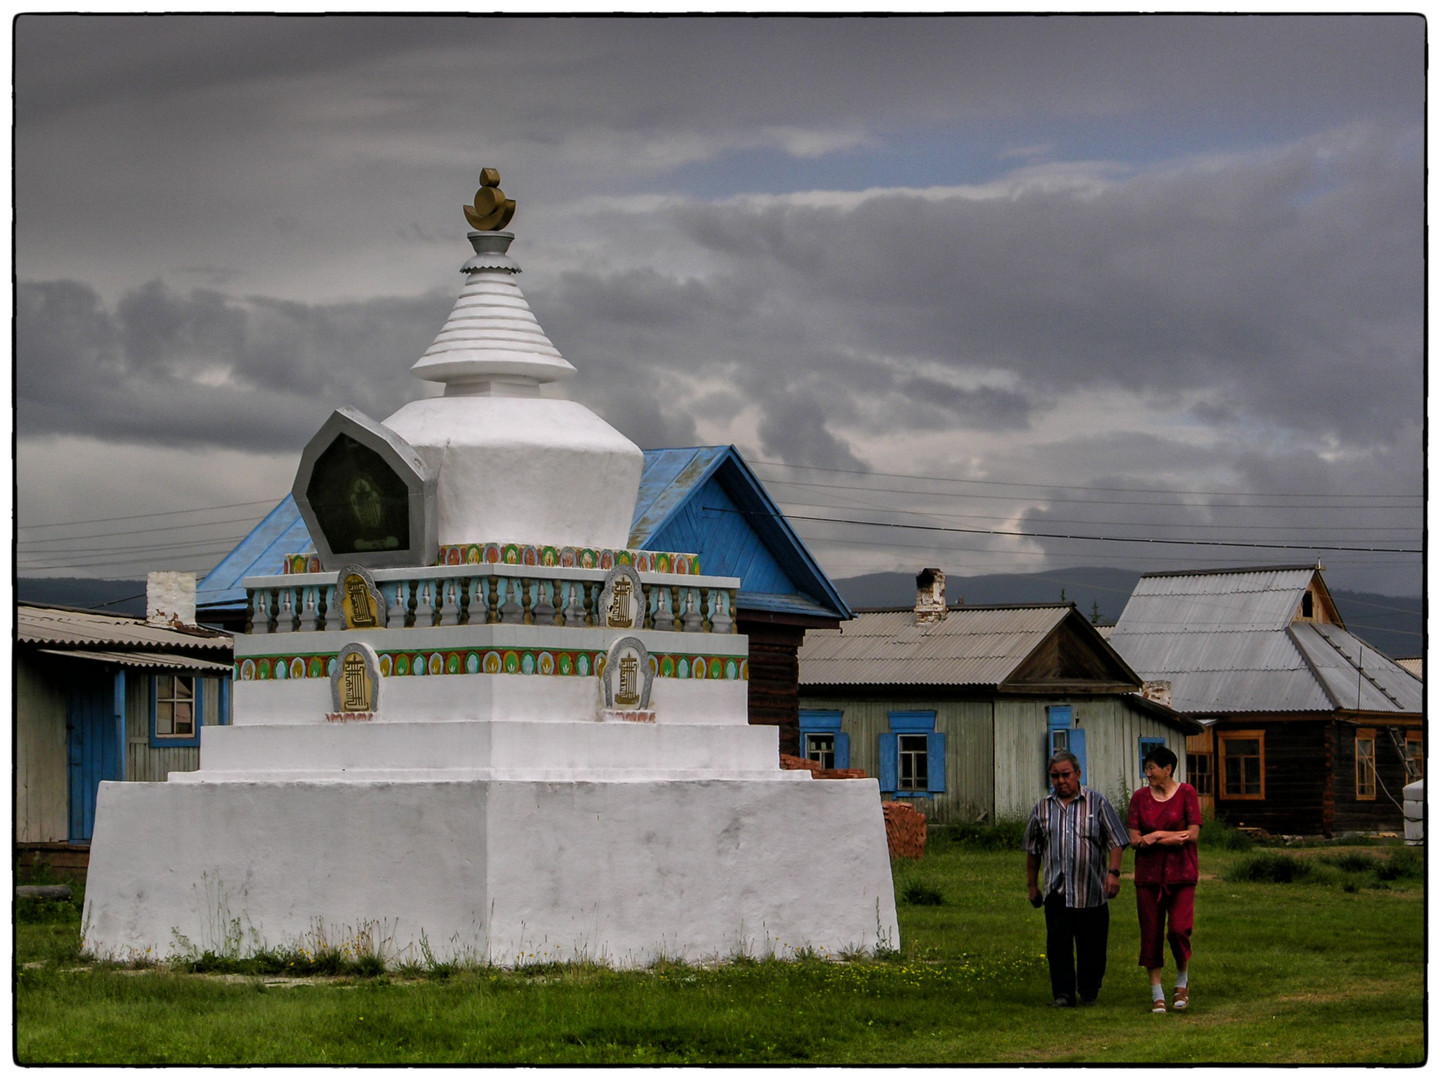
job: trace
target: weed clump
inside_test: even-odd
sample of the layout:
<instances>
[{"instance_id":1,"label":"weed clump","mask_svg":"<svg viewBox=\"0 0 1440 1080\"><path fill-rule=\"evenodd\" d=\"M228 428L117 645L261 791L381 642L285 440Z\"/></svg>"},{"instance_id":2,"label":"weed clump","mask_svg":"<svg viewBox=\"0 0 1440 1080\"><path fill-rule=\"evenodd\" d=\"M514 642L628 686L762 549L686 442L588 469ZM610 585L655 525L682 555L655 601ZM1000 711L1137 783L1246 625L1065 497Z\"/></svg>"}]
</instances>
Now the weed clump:
<instances>
[{"instance_id":1,"label":"weed clump","mask_svg":"<svg viewBox=\"0 0 1440 1080\"><path fill-rule=\"evenodd\" d=\"M1022 851L1026 820L1019 818L1001 818L991 822L965 822L942 827L931 827L929 840L931 844L942 848L956 846L973 850L990 851Z\"/></svg>"},{"instance_id":2,"label":"weed clump","mask_svg":"<svg viewBox=\"0 0 1440 1080\"><path fill-rule=\"evenodd\" d=\"M923 881L911 881L902 888L901 897L905 903L918 906L940 906L944 904L944 896L940 890Z\"/></svg>"},{"instance_id":3,"label":"weed clump","mask_svg":"<svg viewBox=\"0 0 1440 1080\"><path fill-rule=\"evenodd\" d=\"M1263 853L1240 861L1233 865L1226 875L1226 879L1235 882L1287 884L1308 880L1314 875L1314 870L1307 860L1283 853Z\"/></svg>"},{"instance_id":4,"label":"weed clump","mask_svg":"<svg viewBox=\"0 0 1440 1080\"><path fill-rule=\"evenodd\" d=\"M1227 851L1248 851L1253 849L1255 842L1252 836L1227 824L1218 818L1205 819L1200 832L1199 847Z\"/></svg>"}]
</instances>

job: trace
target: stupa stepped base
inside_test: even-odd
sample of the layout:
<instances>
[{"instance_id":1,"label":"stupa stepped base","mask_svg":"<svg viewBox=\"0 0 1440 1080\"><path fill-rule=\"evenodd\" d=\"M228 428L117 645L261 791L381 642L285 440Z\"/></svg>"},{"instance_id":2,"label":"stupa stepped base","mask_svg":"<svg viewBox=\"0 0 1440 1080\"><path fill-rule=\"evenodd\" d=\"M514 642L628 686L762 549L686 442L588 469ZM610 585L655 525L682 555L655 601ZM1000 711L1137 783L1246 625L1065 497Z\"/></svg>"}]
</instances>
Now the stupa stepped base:
<instances>
[{"instance_id":1,"label":"stupa stepped base","mask_svg":"<svg viewBox=\"0 0 1440 1080\"><path fill-rule=\"evenodd\" d=\"M772 727L671 725L637 722L533 722L505 721L248 725L204 729L201 770L171 773L169 784L294 780L302 778L340 782L358 782L379 779L406 780L443 779L544 779L649 780L697 778L781 780L810 775L778 769L778 729Z\"/></svg>"},{"instance_id":2,"label":"stupa stepped base","mask_svg":"<svg viewBox=\"0 0 1440 1080\"><path fill-rule=\"evenodd\" d=\"M333 946L378 954L389 964L434 960L502 964L587 960L634 968L666 958L698 962L741 956L792 955L803 948L830 954L897 946L899 939L883 822L874 779L800 782L711 780L643 782L480 781L401 783L102 783L85 902L83 951L100 958L164 957L209 949L241 956L268 948ZM804 857L807 837L825 837L823 857Z\"/></svg>"}]
</instances>

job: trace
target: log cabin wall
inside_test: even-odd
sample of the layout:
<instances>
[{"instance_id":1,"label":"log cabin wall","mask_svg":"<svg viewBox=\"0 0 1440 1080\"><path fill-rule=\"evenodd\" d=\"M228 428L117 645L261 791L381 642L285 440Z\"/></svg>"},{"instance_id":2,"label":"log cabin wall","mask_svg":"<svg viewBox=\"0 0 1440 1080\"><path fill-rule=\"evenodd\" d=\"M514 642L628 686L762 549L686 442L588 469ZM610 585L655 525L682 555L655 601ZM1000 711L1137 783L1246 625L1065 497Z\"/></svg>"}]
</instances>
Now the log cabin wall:
<instances>
[{"instance_id":1,"label":"log cabin wall","mask_svg":"<svg viewBox=\"0 0 1440 1080\"><path fill-rule=\"evenodd\" d=\"M780 728L779 749L782 754L799 755L799 718L798 653L806 628L750 618L741 610L737 619L737 630L749 638L748 720L752 725L772 725Z\"/></svg>"},{"instance_id":2,"label":"log cabin wall","mask_svg":"<svg viewBox=\"0 0 1440 1080\"><path fill-rule=\"evenodd\" d=\"M1334 764L1329 717L1277 719L1264 715L1226 717L1214 726L1216 745L1216 814L1231 825L1262 829L1273 834L1314 835L1318 830L1327 837L1334 834L1331 786ZM1236 732L1258 732L1263 741L1263 798L1240 798L1227 796L1223 744L1227 736Z\"/></svg>"},{"instance_id":3,"label":"log cabin wall","mask_svg":"<svg viewBox=\"0 0 1440 1080\"><path fill-rule=\"evenodd\" d=\"M1392 742L1384 724L1334 720L1330 726L1329 735L1334 748L1333 831L1337 833L1356 832L1392 832L1403 835L1403 788L1409 782L1403 757ZM1371 796L1357 790L1358 772L1356 754L1357 737L1363 732L1374 734L1376 779ZM1402 751L1406 728L1391 724L1399 734Z\"/></svg>"}]
</instances>

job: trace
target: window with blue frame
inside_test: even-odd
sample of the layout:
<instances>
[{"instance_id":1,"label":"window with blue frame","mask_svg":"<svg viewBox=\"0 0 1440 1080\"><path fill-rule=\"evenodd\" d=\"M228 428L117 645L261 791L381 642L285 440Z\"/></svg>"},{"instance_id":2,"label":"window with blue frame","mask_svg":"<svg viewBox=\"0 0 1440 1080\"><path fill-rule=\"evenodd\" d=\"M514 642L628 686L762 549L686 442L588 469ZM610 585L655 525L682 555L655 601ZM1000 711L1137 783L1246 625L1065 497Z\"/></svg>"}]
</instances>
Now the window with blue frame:
<instances>
[{"instance_id":1,"label":"window with blue frame","mask_svg":"<svg viewBox=\"0 0 1440 1080\"><path fill-rule=\"evenodd\" d=\"M1085 730L1075 726L1074 706L1065 705L1052 705L1047 707L1047 730L1043 768L1046 774L1044 782L1048 787L1048 761L1056 752L1065 751L1072 753L1080 763L1082 782L1088 786L1090 781L1086 766Z\"/></svg>"},{"instance_id":2,"label":"window with blue frame","mask_svg":"<svg viewBox=\"0 0 1440 1080\"><path fill-rule=\"evenodd\" d=\"M1163 737L1141 736L1138 740L1138 747L1140 767L1140 774L1143 779L1145 757L1153 747L1168 745Z\"/></svg>"},{"instance_id":3,"label":"window with blue frame","mask_svg":"<svg viewBox=\"0 0 1440 1080\"><path fill-rule=\"evenodd\" d=\"M150 746L155 747L196 746L200 745L200 729L203 723L226 724L230 723L230 680L218 679L218 715L213 718L205 717L204 701L206 680L192 676L176 674L160 674L151 677L150 726Z\"/></svg>"},{"instance_id":4,"label":"window with blue frame","mask_svg":"<svg viewBox=\"0 0 1440 1080\"><path fill-rule=\"evenodd\" d=\"M801 756L817 762L825 769L849 769L849 735L841 730L841 712L837 710L801 710L799 715L800 743Z\"/></svg>"},{"instance_id":5,"label":"window with blue frame","mask_svg":"<svg viewBox=\"0 0 1440 1080\"><path fill-rule=\"evenodd\" d=\"M945 792L945 733L935 730L935 711L898 711L889 713L889 730L879 735L879 783L883 795L933 797Z\"/></svg>"}]
</instances>

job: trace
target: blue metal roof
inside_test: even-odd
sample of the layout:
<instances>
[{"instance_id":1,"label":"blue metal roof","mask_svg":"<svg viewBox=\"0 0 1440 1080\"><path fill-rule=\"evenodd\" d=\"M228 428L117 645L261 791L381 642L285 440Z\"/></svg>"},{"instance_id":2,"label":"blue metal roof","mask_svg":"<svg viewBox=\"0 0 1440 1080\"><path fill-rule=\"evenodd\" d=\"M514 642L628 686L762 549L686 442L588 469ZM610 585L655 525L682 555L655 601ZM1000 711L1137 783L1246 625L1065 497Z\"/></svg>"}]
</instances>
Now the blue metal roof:
<instances>
[{"instance_id":1,"label":"blue metal roof","mask_svg":"<svg viewBox=\"0 0 1440 1080\"><path fill-rule=\"evenodd\" d=\"M850 609L734 446L647 450L628 545L635 548L699 553L703 573L740 578L739 606L749 611L829 620L851 618ZM283 555L313 550L314 546L292 497L288 496L197 585L197 606L203 613L239 609L245 602L243 580L249 576L279 574L283 569Z\"/></svg>"}]
</instances>

